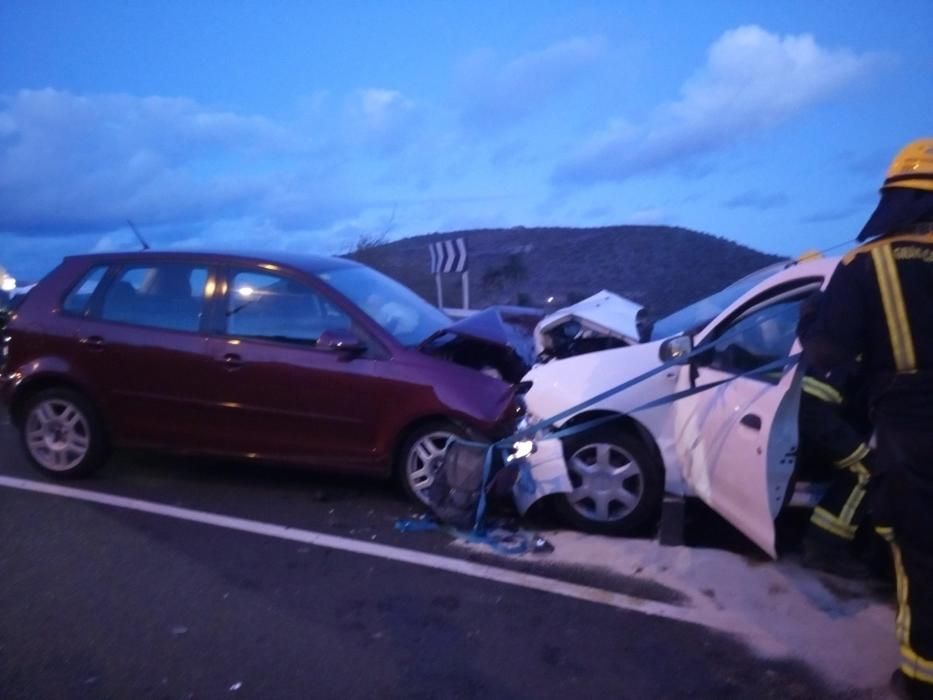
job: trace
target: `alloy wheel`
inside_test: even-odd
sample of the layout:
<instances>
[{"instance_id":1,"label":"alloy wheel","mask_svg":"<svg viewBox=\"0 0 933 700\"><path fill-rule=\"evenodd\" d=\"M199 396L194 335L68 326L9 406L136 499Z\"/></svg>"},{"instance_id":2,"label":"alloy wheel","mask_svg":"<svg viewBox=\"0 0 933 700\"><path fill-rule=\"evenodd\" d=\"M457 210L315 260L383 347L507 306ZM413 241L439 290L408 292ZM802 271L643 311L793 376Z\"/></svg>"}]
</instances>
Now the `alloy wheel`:
<instances>
[{"instance_id":1,"label":"alloy wheel","mask_svg":"<svg viewBox=\"0 0 933 700\"><path fill-rule=\"evenodd\" d=\"M27 417L25 429L26 444L31 456L43 467L54 472L66 472L80 465L87 455L91 445L91 433L88 419L79 408L69 401L61 398L50 398L36 404Z\"/></svg>"},{"instance_id":2,"label":"alloy wheel","mask_svg":"<svg viewBox=\"0 0 933 700\"><path fill-rule=\"evenodd\" d=\"M621 446L609 443L591 443L580 448L568 459L568 473L574 489L566 498L574 510L587 519L605 522L621 520L634 510L641 501L645 487L642 469L637 460Z\"/></svg>"},{"instance_id":3,"label":"alloy wheel","mask_svg":"<svg viewBox=\"0 0 933 700\"><path fill-rule=\"evenodd\" d=\"M429 504L428 492L441 465L441 461L446 446L451 437L456 437L452 433L444 431L434 431L425 434L412 444L406 457L405 470L405 475L411 490L418 499L425 504Z\"/></svg>"}]
</instances>

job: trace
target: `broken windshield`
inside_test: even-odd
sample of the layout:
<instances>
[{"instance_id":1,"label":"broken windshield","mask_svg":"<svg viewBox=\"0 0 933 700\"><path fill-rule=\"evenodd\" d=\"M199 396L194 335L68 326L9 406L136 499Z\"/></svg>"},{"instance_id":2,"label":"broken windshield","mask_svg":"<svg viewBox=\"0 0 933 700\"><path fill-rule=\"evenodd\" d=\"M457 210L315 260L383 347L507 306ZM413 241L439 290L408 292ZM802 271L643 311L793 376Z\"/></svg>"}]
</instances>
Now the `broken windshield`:
<instances>
[{"instance_id":1,"label":"broken windshield","mask_svg":"<svg viewBox=\"0 0 933 700\"><path fill-rule=\"evenodd\" d=\"M651 332L650 340L659 340L700 329L715 318L742 296L766 279L787 266L788 262L779 262L752 273L716 293L655 322Z\"/></svg>"}]
</instances>

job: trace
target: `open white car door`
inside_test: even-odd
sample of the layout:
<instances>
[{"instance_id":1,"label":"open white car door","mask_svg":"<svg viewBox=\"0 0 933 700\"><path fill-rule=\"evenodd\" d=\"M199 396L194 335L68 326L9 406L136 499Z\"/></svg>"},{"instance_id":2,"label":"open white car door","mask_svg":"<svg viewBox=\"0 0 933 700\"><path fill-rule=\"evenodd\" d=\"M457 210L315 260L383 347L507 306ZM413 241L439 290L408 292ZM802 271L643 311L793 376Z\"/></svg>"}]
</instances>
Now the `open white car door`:
<instances>
[{"instance_id":1,"label":"open white car door","mask_svg":"<svg viewBox=\"0 0 933 700\"><path fill-rule=\"evenodd\" d=\"M699 497L770 555L776 558L774 521L782 506L796 463L801 374L799 366L762 375L744 377L736 376L799 351L794 332L799 311L799 298L756 307L715 333L723 338L692 367L683 367L678 381L680 390L712 384L726 379L731 381L675 403L675 426L678 433L677 443L686 481Z\"/></svg>"}]
</instances>

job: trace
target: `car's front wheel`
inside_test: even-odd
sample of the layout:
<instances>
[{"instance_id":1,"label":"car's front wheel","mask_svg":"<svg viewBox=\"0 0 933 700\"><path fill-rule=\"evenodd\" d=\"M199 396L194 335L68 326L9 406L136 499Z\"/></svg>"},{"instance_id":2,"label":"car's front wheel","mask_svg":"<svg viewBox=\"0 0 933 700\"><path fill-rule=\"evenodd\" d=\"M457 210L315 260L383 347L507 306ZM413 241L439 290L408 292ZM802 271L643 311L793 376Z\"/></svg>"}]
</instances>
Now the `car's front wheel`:
<instances>
[{"instance_id":1,"label":"car's front wheel","mask_svg":"<svg viewBox=\"0 0 933 700\"><path fill-rule=\"evenodd\" d=\"M564 521L575 528L590 532L606 534L631 534L657 515L663 494L663 470L641 440L629 433L609 426L570 437L564 441L564 451L573 492L556 496L555 507Z\"/></svg>"},{"instance_id":2,"label":"car's front wheel","mask_svg":"<svg viewBox=\"0 0 933 700\"><path fill-rule=\"evenodd\" d=\"M445 421L437 421L416 428L406 439L400 451L396 470L402 489L411 500L420 505L429 505L429 491L440 468L445 448L450 438L464 438L463 431L452 423Z\"/></svg>"},{"instance_id":3,"label":"car's front wheel","mask_svg":"<svg viewBox=\"0 0 933 700\"><path fill-rule=\"evenodd\" d=\"M54 388L41 391L28 399L24 407L20 424L21 436L28 456L34 465L44 473L59 478L83 476L98 467L106 460L106 439L100 420L90 403L80 393L64 388Z\"/></svg>"}]
</instances>

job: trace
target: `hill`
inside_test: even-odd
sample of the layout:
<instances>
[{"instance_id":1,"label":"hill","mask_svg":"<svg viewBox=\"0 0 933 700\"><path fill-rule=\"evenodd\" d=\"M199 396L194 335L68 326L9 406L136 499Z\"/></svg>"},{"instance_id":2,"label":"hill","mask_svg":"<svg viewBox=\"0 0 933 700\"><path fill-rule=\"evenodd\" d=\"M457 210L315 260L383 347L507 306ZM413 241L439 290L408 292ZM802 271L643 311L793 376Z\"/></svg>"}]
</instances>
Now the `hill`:
<instances>
[{"instance_id":1,"label":"hill","mask_svg":"<svg viewBox=\"0 0 933 700\"><path fill-rule=\"evenodd\" d=\"M348 256L378 269L407 285L425 298L436 304L435 280L429 269L429 243L464 236L470 256L471 307L477 308L504 302L543 307L553 297L552 307L579 300L604 288L643 304L654 315L662 316L713 292L779 258L718 237L678 227L656 226L614 226L598 228L524 228L471 230L429 234L362 248ZM444 305L461 306L460 274L443 275Z\"/></svg>"}]
</instances>

